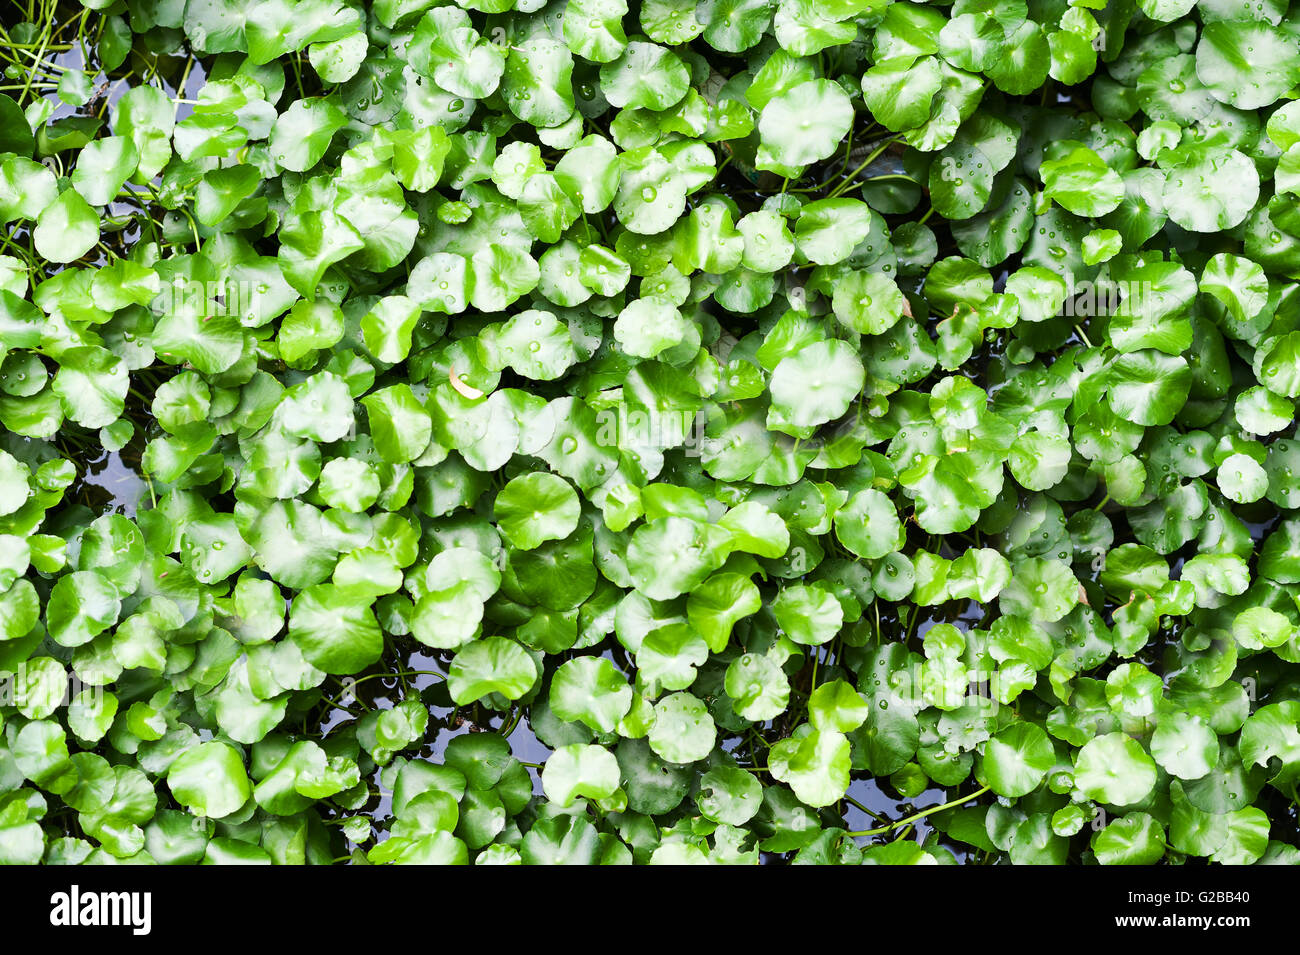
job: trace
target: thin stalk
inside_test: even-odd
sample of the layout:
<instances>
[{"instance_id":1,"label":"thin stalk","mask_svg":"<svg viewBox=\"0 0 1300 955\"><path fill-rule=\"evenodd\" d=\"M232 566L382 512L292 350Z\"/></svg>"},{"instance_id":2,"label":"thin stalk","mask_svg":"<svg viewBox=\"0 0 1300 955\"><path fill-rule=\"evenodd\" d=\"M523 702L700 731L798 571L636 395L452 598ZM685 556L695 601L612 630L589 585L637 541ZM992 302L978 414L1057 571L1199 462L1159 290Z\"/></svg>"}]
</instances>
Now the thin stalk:
<instances>
[{"instance_id":1,"label":"thin stalk","mask_svg":"<svg viewBox=\"0 0 1300 955\"><path fill-rule=\"evenodd\" d=\"M37 51L36 57L38 60L42 58L51 37L50 32L50 25L48 22L42 34L40 44ZM35 70L28 73L27 80L23 90L18 99L20 104L30 90L32 81L35 76Z\"/></svg>"},{"instance_id":2,"label":"thin stalk","mask_svg":"<svg viewBox=\"0 0 1300 955\"><path fill-rule=\"evenodd\" d=\"M853 185L854 178L874 162L888 147L897 141L892 137L883 142L867 156L865 160L842 180L838 187L828 194L827 198L836 198Z\"/></svg>"},{"instance_id":3,"label":"thin stalk","mask_svg":"<svg viewBox=\"0 0 1300 955\"><path fill-rule=\"evenodd\" d=\"M930 814L948 809L968 802L989 791L990 786L985 786L968 795L941 805L929 807L901 820L892 823L888 825L868 830L849 832L848 835L856 837L877 835L889 832L902 826L908 825Z\"/></svg>"},{"instance_id":4,"label":"thin stalk","mask_svg":"<svg viewBox=\"0 0 1300 955\"><path fill-rule=\"evenodd\" d=\"M887 817L871 809L846 793L842 798L849 803L864 813L882 822L887 821Z\"/></svg>"},{"instance_id":5,"label":"thin stalk","mask_svg":"<svg viewBox=\"0 0 1300 955\"><path fill-rule=\"evenodd\" d=\"M180 100L184 98L185 88L187 84L189 75L196 61L193 56L190 56L183 70L182 75L176 88L177 97L174 101L173 122L179 110Z\"/></svg>"}]
</instances>

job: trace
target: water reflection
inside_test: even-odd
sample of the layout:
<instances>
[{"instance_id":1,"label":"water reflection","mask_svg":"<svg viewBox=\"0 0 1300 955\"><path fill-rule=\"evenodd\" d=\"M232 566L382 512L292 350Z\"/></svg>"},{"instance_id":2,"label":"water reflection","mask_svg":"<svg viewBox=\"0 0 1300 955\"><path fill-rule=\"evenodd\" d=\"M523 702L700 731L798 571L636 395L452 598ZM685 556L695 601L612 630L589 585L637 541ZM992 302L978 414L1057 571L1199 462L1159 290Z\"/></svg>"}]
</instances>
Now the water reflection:
<instances>
[{"instance_id":1,"label":"water reflection","mask_svg":"<svg viewBox=\"0 0 1300 955\"><path fill-rule=\"evenodd\" d=\"M84 492L93 504L102 512L115 512L130 518L135 517L141 501L147 497L148 486L136 469L126 463L118 451L103 451L98 457L86 462L85 471L80 480L78 492Z\"/></svg>"}]
</instances>

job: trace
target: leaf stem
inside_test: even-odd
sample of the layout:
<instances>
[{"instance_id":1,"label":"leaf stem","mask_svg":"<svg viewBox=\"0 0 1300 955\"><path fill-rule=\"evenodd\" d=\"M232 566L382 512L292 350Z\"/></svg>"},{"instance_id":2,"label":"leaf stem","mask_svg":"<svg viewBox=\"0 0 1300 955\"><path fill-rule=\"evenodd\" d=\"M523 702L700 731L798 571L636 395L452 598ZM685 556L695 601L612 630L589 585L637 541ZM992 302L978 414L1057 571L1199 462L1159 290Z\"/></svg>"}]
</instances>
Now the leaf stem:
<instances>
[{"instance_id":1,"label":"leaf stem","mask_svg":"<svg viewBox=\"0 0 1300 955\"><path fill-rule=\"evenodd\" d=\"M869 836L886 833L902 826L910 824L930 814L951 808L970 801L989 791L990 786L985 786L968 795L941 805L933 806L919 811L908 817L885 826L868 830L848 832L848 835L856 837Z\"/></svg>"},{"instance_id":2,"label":"leaf stem","mask_svg":"<svg viewBox=\"0 0 1300 955\"><path fill-rule=\"evenodd\" d=\"M871 809L846 793L842 798L849 803L864 813L880 821L887 821L887 817Z\"/></svg>"},{"instance_id":3,"label":"leaf stem","mask_svg":"<svg viewBox=\"0 0 1300 955\"><path fill-rule=\"evenodd\" d=\"M896 137L890 137L884 141L866 157L860 165L842 179L840 185L830 192L826 198L836 198L853 185L854 178L878 158L888 147L896 142Z\"/></svg>"}]
</instances>

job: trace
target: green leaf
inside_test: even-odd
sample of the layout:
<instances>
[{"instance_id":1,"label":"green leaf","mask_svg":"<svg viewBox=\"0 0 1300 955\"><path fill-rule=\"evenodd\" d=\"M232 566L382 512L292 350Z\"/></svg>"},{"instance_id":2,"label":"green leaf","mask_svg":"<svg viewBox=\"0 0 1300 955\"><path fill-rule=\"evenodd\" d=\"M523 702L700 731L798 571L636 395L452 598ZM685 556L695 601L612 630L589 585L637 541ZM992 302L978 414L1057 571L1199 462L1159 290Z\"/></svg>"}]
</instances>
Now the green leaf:
<instances>
[{"instance_id":1,"label":"green leaf","mask_svg":"<svg viewBox=\"0 0 1300 955\"><path fill-rule=\"evenodd\" d=\"M529 691L538 679L537 666L532 657L516 643L501 637L486 637L460 650L452 660L447 680L452 699L460 706L482 699L490 694L499 693L508 700L517 699Z\"/></svg>"},{"instance_id":2,"label":"green leaf","mask_svg":"<svg viewBox=\"0 0 1300 955\"><path fill-rule=\"evenodd\" d=\"M704 703L690 693L676 692L664 697L654 706L654 720L649 733L649 744L654 753L670 763L685 764L704 759L713 749L716 737L716 726Z\"/></svg>"},{"instance_id":3,"label":"green leaf","mask_svg":"<svg viewBox=\"0 0 1300 955\"><path fill-rule=\"evenodd\" d=\"M1218 21L1205 24L1196 48L1196 71L1198 77L1218 100L1243 110L1252 110L1272 104L1300 79L1300 46L1291 35L1277 31L1262 23Z\"/></svg>"},{"instance_id":4,"label":"green leaf","mask_svg":"<svg viewBox=\"0 0 1300 955\"><path fill-rule=\"evenodd\" d=\"M566 721L580 721L599 734L614 732L620 720L631 710L633 695L631 687L610 661L595 657L577 657L562 664L556 671L552 679L549 699L551 708L557 716Z\"/></svg>"},{"instance_id":5,"label":"green leaf","mask_svg":"<svg viewBox=\"0 0 1300 955\"><path fill-rule=\"evenodd\" d=\"M1053 622L1062 618L1079 603L1079 583L1068 566L1059 560L1035 558L1018 563L1013 567L1012 578L998 596L1003 612L1047 622Z\"/></svg>"},{"instance_id":6,"label":"green leaf","mask_svg":"<svg viewBox=\"0 0 1300 955\"><path fill-rule=\"evenodd\" d=\"M41 211L32 234L37 252L46 259L58 263L70 263L87 254L100 239L100 223L95 211L75 189L66 189Z\"/></svg>"},{"instance_id":7,"label":"green leaf","mask_svg":"<svg viewBox=\"0 0 1300 955\"><path fill-rule=\"evenodd\" d=\"M11 514L25 504L30 493L30 468L7 452L0 450L0 515Z\"/></svg>"},{"instance_id":8,"label":"green leaf","mask_svg":"<svg viewBox=\"0 0 1300 955\"><path fill-rule=\"evenodd\" d=\"M1056 762L1056 756L1046 733L1034 723L1020 722L999 733L984 744L977 767L978 778L1001 796L1014 797L1026 795L1036 789Z\"/></svg>"},{"instance_id":9,"label":"green leaf","mask_svg":"<svg viewBox=\"0 0 1300 955\"><path fill-rule=\"evenodd\" d=\"M620 313L614 327L614 337L628 354L640 358L651 358L686 341L692 329L692 324L679 310L668 303L646 298L630 302Z\"/></svg>"},{"instance_id":10,"label":"green leaf","mask_svg":"<svg viewBox=\"0 0 1300 955\"><path fill-rule=\"evenodd\" d=\"M850 745L848 739L840 732L813 729L808 726L807 731L776 743L769 752L769 766L774 777L790 785L801 802L816 808L829 805L843 796L849 785L850 759Z\"/></svg>"},{"instance_id":11,"label":"green leaf","mask_svg":"<svg viewBox=\"0 0 1300 955\"><path fill-rule=\"evenodd\" d=\"M393 363L401 361L407 357L411 348L411 338L422 313L420 306L406 296L399 295L382 298L361 320L361 329L366 347L380 362Z\"/></svg>"},{"instance_id":12,"label":"green leaf","mask_svg":"<svg viewBox=\"0 0 1300 955\"><path fill-rule=\"evenodd\" d=\"M566 481L554 475L543 473L533 473L515 478L508 483L497 496L494 507L495 516L502 532L513 546L522 550L530 550L549 540L560 540L568 536L577 526L580 515L580 506L576 493Z\"/></svg>"},{"instance_id":13,"label":"green leaf","mask_svg":"<svg viewBox=\"0 0 1300 955\"><path fill-rule=\"evenodd\" d=\"M893 327L901 318L906 308L905 300L897 285L886 276L875 272L853 272L842 282L836 285L833 295L833 308L836 315L846 326L864 334L881 334Z\"/></svg>"},{"instance_id":14,"label":"green leaf","mask_svg":"<svg viewBox=\"0 0 1300 955\"><path fill-rule=\"evenodd\" d=\"M84 570L60 577L51 592L46 614L51 639L63 646L75 647L89 642L118 620L121 609L120 593L117 587L103 575L93 570Z\"/></svg>"},{"instance_id":15,"label":"green leaf","mask_svg":"<svg viewBox=\"0 0 1300 955\"><path fill-rule=\"evenodd\" d=\"M690 519L670 516L641 525L634 533L627 549L627 563L633 585L648 597L655 599L670 599L693 589L721 565L724 558L711 541L710 527Z\"/></svg>"},{"instance_id":16,"label":"green leaf","mask_svg":"<svg viewBox=\"0 0 1300 955\"><path fill-rule=\"evenodd\" d=\"M853 107L848 97L838 85L828 80L811 80L795 86L773 98L761 110L758 127L761 143L758 161L760 168L798 168L829 157L848 131L853 119Z\"/></svg>"},{"instance_id":17,"label":"green leaf","mask_svg":"<svg viewBox=\"0 0 1300 955\"><path fill-rule=\"evenodd\" d=\"M1166 355L1147 349L1120 356L1110 367L1109 405L1116 414L1133 423L1146 426L1169 424L1187 399L1192 377L1186 361L1180 357Z\"/></svg>"},{"instance_id":18,"label":"green leaf","mask_svg":"<svg viewBox=\"0 0 1300 955\"><path fill-rule=\"evenodd\" d=\"M51 171L42 164L20 156L13 156L0 163L0 221L7 222L17 218L36 219L44 209L52 204L58 195L57 179ZM7 98L0 100L0 109L4 102L13 102ZM19 120L24 126L26 120Z\"/></svg>"},{"instance_id":19,"label":"green leaf","mask_svg":"<svg viewBox=\"0 0 1300 955\"><path fill-rule=\"evenodd\" d=\"M783 588L773 603L772 610L780 627L796 643L815 646L826 643L838 632L844 621L843 608L835 596L818 585L795 584Z\"/></svg>"},{"instance_id":20,"label":"green leaf","mask_svg":"<svg viewBox=\"0 0 1300 955\"><path fill-rule=\"evenodd\" d=\"M1217 737L1204 718L1193 714L1183 713L1171 713L1161 717L1152 737L1151 752L1158 764L1167 772L1176 777L1189 780L1201 778L1211 771L1217 761L1219 749Z\"/></svg>"},{"instance_id":21,"label":"green leaf","mask_svg":"<svg viewBox=\"0 0 1300 955\"><path fill-rule=\"evenodd\" d=\"M841 679L820 685L809 697L808 706L809 723L816 729L848 733L862 724L870 714L870 704L848 684Z\"/></svg>"},{"instance_id":22,"label":"green leaf","mask_svg":"<svg viewBox=\"0 0 1300 955\"><path fill-rule=\"evenodd\" d=\"M209 741L197 745L183 752L171 765L167 773L168 786L177 802L195 814L217 819L236 813L247 801L253 791L243 763L234 747L218 741Z\"/></svg>"},{"instance_id":23,"label":"green leaf","mask_svg":"<svg viewBox=\"0 0 1300 955\"><path fill-rule=\"evenodd\" d=\"M349 674L360 672L378 659L383 649L383 637L363 592L328 584L318 584L306 588L294 599L289 616L289 635L309 663L326 673Z\"/></svg>"},{"instance_id":24,"label":"green leaf","mask_svg":"<svg viewBox=\"0 0 1300 955\"><path fill-rule=\"evenodd\" d=\"M120 136L111 136L89 143L79 156L77 166L71 178L72 187L92 206L104 206L113 201L127 179L133 175L139 161L139 154L130 140Z\"/></svg>"},{"instance_id":25,"label":"green leaf","mask_svg":"<svg viewBox=\"0 0 1300 955\"><path fill-rule=\"evenodd\" d=\"M1197 232L1214 232L1233 227L1244 220L1259 197L1259 177L1254 165L1245 155L1234 149L1203 150L1189 152L1186 159L1168 171L1163 197L1170 219L1187 230Z\"/></svg>"},{"instance_id":26,"label":"green leaf","mask_svg":"<svg viewBox=\"0 0 1300 955\"><path fill-rule=\"evenodd\" d=\"M1120 733L1109 733L1089 741L1080 748L1075 761L1074 784L1076 789L1089 799L1115 806L1133 805L1142 801L1151 793L1156 781L1156 766L1138 742Z\"/></svg>"},{"instance_id":27,"label":"green leaf","mask_svg":"<svg viewBox=\"0 0 1300 955\"><path fill-rule=\"evenodd\" d=\"M836 340L815 343L795 354L782 359L773 371L771 383L772 406L768 414L769 426L795 434L808 434L813 427L843 415L862 389L865 379L865 371L861 360L853 348L845 342Z\"/></svg>"},{"instance_id":28,"label":"green leaf","mask_svg":"<svg viewBox=\"0 0 1300 955\"><path fill-rule=\"evenodd\" d=\"M523 121L538 127L555 127L569 118L575 106L571 79L573 68L573 56L566 47L555 40L538 36L524 41L511 49L507 57L501 90L511 111Z\"/></svg>"},{"instance_id":29,"label":"green leaf","mask_svg":"<svg viewBox=\"0 0 1300 955\"><path fill-rule=\"evenodd\" d=\"M1044 162L1040 169L1044 184L1044 193L1072 213L1083 216L1099 216L1114 210L1124 197L1124 188L1119 176L1096 153L1084 146L1076 146L1066 152L1058 146L1059 157Z\"/></svg>"},{"instance_id":30,"label":"green leaf","mask_svg":"<svg viewBox=\"0 0 1300 955\"><path fill-rule=\"evenodd\" d=\"M691 625L703 638L712 652L719 652L726 646L733 629L739 621L757 612L761 606L761 597L757 586L747 577L734 573L717 573L690 591L687 601L687 614Z\"/></svg>"},{"instance_id":31,"label":"green leaf","mask_svg":"<svg viewBox=\"0 0 1300 955\"><path fill-rule=\"evenodd\" d=\"M1091 841L1092 848L1099 862L1104 865L1152 865L1165 854L1164 831L1158 822L1147 813L1137 812L1116 819L1094 834Z\"/></svg>"},{"instance_id":32,"label":"green leaf","mask_svg":"<svg viewBox=\"0 0 1300 955\"><path fill-rule=\"evenodd\" d=\"M727 825L741 826L748 822L759 811L762 800L762 786L751 773L732 767L718 767L705 774L700 780L700 790L696 800L701 814L710 819Z\"/></svg>"},{"instance_id":33,"label":"green leaf","mask_svg":"<svg viewBox=\"0 0 1300 955\"><path fill-rule=\"evenodd\" d=\"M411 64L416 71L433 79L441 89L458 96L476 98L488 97L497 89L504 72L507 50L485 39L474 29L469 15L463 10L452 7L436 7L426 13L417 25L408 51Z\"/></svg>"},{"instance_id":34,"label":"green leaf","mask_svg":"<svg viewBox=\"0 0 1300 955\"><path fill-rule=\"evenodd\" d=\"M732 700L736 713L746 719L759 722L774 718L784 711L789 704L790 688L786 675L771 658L747 652L731 662L726 670L725 685L727 694Z\"/></svg>"},{"instance_id":35,"label":"green leaf","mask_svg":"<svg viewBox=\"0 0 1300 955\"><path fill-rule=\"evenodd\" d=\"M375 392L362 399L367 412L371 435L379 452L386 461L397 464L412 460L424 452L429 445L432 429L430 416L407 384L399 383Z\"/></svg>"},{"instance_id":36,"label":"green leaf","mask_svg":"<svg viewBox=\"0 0 1300 955\"><path fill-rule=\"evenodd\" d=\"M605 62L599 73L602 93L612 106L629 109L665 110L677 104L686 93L689 86L689 75L685 65L674 53L656 44L632 40L616 58Z\"/></svg>"}]
</instances>

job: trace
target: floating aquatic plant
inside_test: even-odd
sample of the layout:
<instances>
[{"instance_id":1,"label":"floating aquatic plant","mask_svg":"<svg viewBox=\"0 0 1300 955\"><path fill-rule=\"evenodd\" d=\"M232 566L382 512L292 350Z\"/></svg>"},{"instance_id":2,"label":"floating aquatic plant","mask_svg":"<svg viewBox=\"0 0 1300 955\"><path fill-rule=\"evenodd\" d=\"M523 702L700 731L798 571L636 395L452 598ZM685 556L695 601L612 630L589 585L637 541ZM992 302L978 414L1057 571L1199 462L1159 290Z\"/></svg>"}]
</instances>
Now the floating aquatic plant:
<instances>
[{"instance_id":1,"label":"floating aquatic plant","mask_svg":"<svg viewBox=\"0 0 1300 955\"><path fill-rule=\"evenodd\" d=\"M27 0L9 6L0 44L0 774L0 862L751 863L764 858L820 863L1297 863L1300 756L1300 293L1300 15L1284 0L643 0Z\"/></svg>"}]
</instances>

